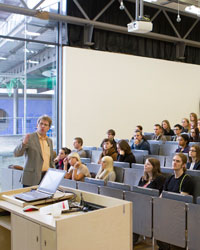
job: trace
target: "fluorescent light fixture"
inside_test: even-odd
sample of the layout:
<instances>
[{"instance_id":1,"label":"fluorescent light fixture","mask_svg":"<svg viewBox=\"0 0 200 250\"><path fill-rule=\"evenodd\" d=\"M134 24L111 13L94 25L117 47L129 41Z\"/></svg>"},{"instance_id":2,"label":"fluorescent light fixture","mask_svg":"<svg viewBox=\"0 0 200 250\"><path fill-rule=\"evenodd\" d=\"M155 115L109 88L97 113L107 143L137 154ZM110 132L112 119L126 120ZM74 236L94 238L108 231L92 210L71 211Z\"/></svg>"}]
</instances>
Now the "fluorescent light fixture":
<instances>
[{"instance_id":1,"label":"fluorescent light fixture","mask_svg":"<svg viewBox=\"0 0 200 250\"><path fill-rule=\"evenodd\" d=\"M34 64L38 64L40 62L32 60L29 60L26 62Z\"/></svg>"},{"instance_id":2,"label":"fluorescent light fixture","mask_svg":"<svg viewBox=\"0 0 200 250\"><path fill-rule=\"evenodd\" d=\"M55 47L55 45L47 44L44 46L49 47L53 47L51 48Z\"/></svg>"},{"instance_id":3,"label":"fluorescent light fixture","mask_svg":"<svg viewBox=\"0 0 200 250\"><path fill-rule=\"evenodd\" d=\"M8 59L4 57L0 57L0 60L6 60Z\"/></svg>"},{"instance_id":4,"label":"fluorescent light fixture","mask_svg":"<svg viewBox=\"0 0 200 250\"><path fill-rule=\"evenodd\" d=\"M5 40L9 42L14 42L15 40L14 39L10 39L6 38Z\"/></svg>"},{"instance_id":5,"label":"fluorescent light fixture","mask_svg":"<svg viewBox=\"0 0 200 250\"><path fill-rule=\"evenodd\" d=\"M191 13L192 14L196 14L194 15L200 16L200 8L193 5L189 6L188 5L185 9L185 11Z\"/></svg>"},{"instance_id":6,"label":"fluorescent light fixture","mask_svg":"<svg viewBox=\"0 0 200 250\"><path fill-rule=\"evenodd\" d=\"M157 2L157 0L144 0L144 2L153 3L153 2Z\"/></svg>"},{"instance_id":7,"label":"fluorescent light fixture","mask_svg":"<svg viewBox=\"0 0 200 250\"><path fill-rule=\"evenodd\" d=\"M36 32L31 32L26 30L25 33L26 34L30 36L39 36L41 34Z\"/></svg>"}]
</instances>

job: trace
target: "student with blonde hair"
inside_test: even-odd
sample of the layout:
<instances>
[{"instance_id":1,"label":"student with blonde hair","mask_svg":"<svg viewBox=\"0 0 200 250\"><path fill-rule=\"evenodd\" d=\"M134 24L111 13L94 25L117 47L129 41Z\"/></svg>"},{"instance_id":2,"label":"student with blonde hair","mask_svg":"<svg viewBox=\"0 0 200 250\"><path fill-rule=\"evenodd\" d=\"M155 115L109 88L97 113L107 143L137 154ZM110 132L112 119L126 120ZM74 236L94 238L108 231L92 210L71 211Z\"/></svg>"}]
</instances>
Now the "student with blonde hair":
<instances>
[{"instance_id":1,"label":"student with blonde hair","mask_svg":"<svg viewBox=\"0 0 200 250\"><path fill-rule=\"evenodd\" d=\"M63 162L64 162L64 168L66 171L68 162L70 165L70 167L68 171L65 176L66 179L70 179L78 181L84 181L84 178L87 177L91 177L90 173L86 165L82 164L80 158L79 154L76 152L72 152L72 153L68 155L67 159L65 158Z\"/></svg>"},{"instance_id":2,"label":"student with blonde hair","mask_svg":"<svg viewBox=\"0 0 200 250\"><path fill-rule=\"evenodd\" d=\"M97 179L101 179L105 181L105 182L110 181L115 181L116 177L116 176L113 165L113 161L112 157L108 156L104 156L101 161L101 166L95 178Z\"/></svg>"}]
</instances>

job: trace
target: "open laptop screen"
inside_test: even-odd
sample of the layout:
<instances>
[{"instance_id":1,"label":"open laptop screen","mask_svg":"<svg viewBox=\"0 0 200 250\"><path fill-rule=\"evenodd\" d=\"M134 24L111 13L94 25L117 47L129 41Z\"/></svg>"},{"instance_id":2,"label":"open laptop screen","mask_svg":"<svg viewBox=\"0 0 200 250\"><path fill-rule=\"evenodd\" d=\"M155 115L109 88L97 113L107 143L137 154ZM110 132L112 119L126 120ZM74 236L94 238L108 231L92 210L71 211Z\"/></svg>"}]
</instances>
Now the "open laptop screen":
<instances>
[{"instance_id":1,"label":"open laptop screen","mask_svg":"<svg viewBox=\"0 0 200 250\"><path fill-rule=\"evenodd\" d=\"M66 173L66 171L62 170L52 169L50 168L45 175L40 184L38 188L39 191L46 192L52 194L54 194L56 192L57 188L64 177L64 176Z\"/></svg>"}]
</instances>

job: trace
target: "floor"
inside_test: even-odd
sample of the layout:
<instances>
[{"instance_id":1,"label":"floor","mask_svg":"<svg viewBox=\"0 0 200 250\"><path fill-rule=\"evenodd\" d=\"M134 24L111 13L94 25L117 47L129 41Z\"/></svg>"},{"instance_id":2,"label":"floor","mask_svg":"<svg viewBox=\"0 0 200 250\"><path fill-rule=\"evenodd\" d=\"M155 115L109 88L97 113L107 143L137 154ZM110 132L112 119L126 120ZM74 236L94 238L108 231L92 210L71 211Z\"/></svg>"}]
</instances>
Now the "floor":
<instances>
[{"instance_id":1,"label":"floor","mask_svg":"<svg viewBox=\"0 0 200 250\"><path fill-rule=\"evenodd\" d=\"M135 245L133 249L136 250L154 250L152 249L156 250L159 248L156 246L153 248L152 244L152 240L150 238L146 238L144 239L140 239L139 243L136 245Z\"/></svg>"}]
</instances>

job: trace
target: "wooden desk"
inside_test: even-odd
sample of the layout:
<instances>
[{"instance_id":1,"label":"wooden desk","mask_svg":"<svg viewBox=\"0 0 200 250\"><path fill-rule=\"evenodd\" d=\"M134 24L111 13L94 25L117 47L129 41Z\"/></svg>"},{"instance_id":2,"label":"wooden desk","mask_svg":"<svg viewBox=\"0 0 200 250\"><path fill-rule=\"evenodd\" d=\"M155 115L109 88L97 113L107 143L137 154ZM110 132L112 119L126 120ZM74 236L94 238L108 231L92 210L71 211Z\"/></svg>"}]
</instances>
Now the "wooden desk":
<instances>
[{"instance_id":1,"label":"wooden desk","mask_svg":"<svg viewBox=\"0 0 200 250\"><path fill-rule=\"evenodd\" d=\"M0 207L1 211L8 211L10 215L4 216L0 216L0 243L1 249L6 250L10 249L15 250L82 250L131 250L132 248L132 205L130 202L90 193L74 189L66 188L66 190L71 191L77 194L77 200L80 200L80 193L82 193L85 201L105 206L105 208L85 213L84 212L80 212L68 214L63 214L57 219L53 218L52 215L41 215L39 211L29 212L23 212L23 208L4 200L0 200Z\"/></svg>"}]
</instances>

